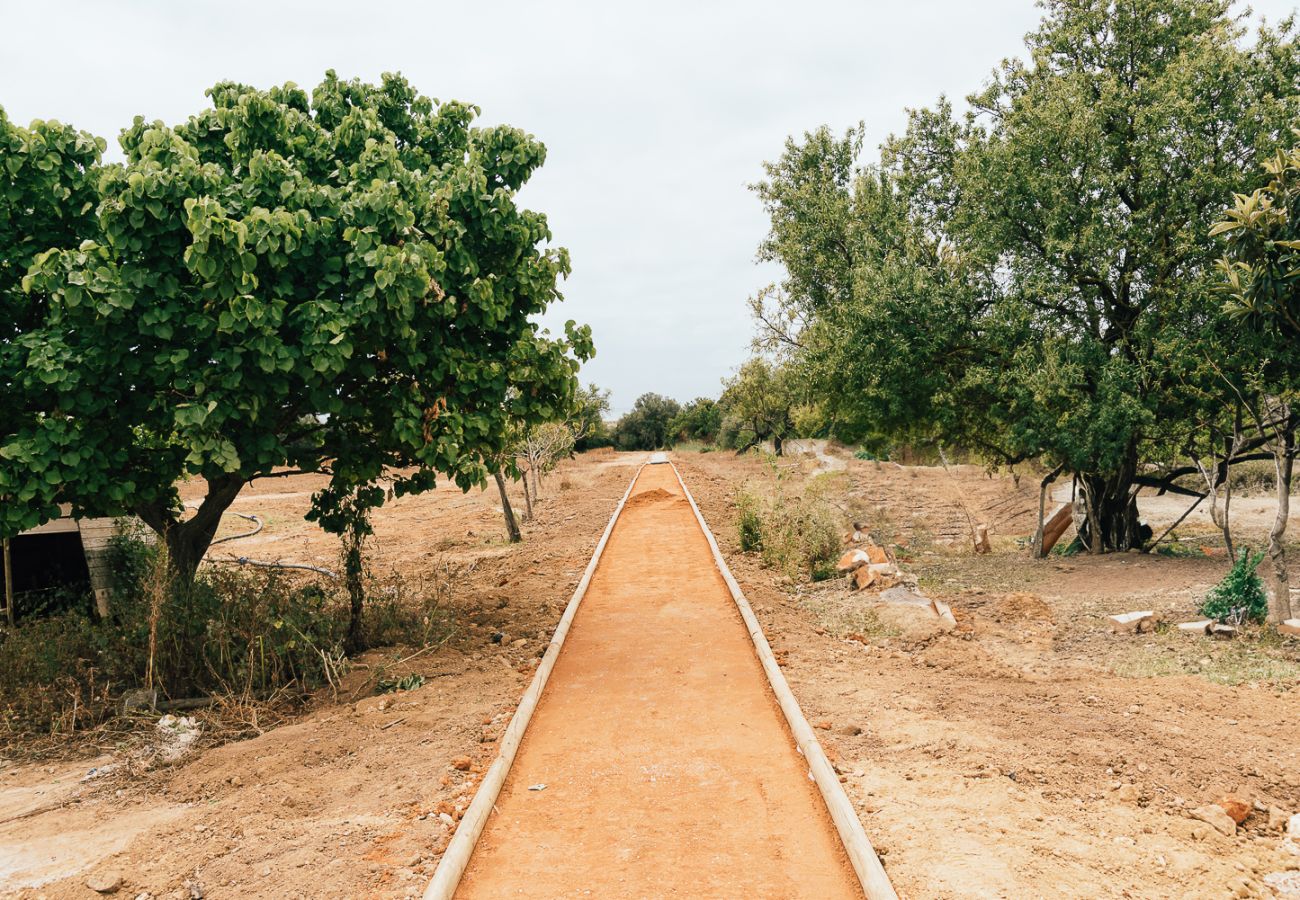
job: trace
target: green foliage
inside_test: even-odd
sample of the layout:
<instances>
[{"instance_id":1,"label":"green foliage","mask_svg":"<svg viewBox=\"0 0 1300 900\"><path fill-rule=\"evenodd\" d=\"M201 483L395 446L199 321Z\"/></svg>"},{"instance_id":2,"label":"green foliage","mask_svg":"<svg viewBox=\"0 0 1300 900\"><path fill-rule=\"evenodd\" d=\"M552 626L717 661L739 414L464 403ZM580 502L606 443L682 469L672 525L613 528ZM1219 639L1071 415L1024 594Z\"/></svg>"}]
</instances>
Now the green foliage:
<instances>
[{"instance_id":1,"label":"green foliage","mask_svg":"<svg viewBox=\"0 0 1300 900\"><path fill-rule=\"evenodd\" d=\"M669 431L678 439L705 442L711 442L715 440L721 425L722 411L719 404L710 398L700 397L685 404L669 425Z\"/></svg>"},{"instance_id":2,"label":"green foliage","mask_svg":"<svg viewBox=\"0 0 1300 900\"><path fill-rule=\"evenodd\" d=\"M580 452L613 445L613 438L603 419L610 409L610 390L601 390L595 383L590 383L585 389L580 388L576 391L573 404L573 410L569 417L569 422L575 436L575 444L574 449Z\"/></svg>"},{"instance_id":3,"label":"green foliage","mask_svg":"<svg viewBox=\"0 0 1300 900\"><path fill-rule=\"evenodd\" d=\"M1266 327L1278 327L1292 341L1300 341L1300 228L1295 212L1300 205L1300 147L1285 151L1279 150L1262 164L1268 183L1248 194L1236 193L1235 203L1210 233L1223 236L1227 254L1219 265L1227 280L1230 314L1252 318Z\"/></svg>"},{"instance_id":4,"label":"green foliage","mask_svg":"<svg viewBox=\"0 0 1300 900\"><path fill-rule=\"evenodd\" d=\"M816 581L834 576L834 564L841 548L838 513L826 498L826 482L822 479L799 485L791 484L789 475L774 468L771 481L760 494L747 487L738 492L736 499L738 533L742 552L760 551L764 563L794 578L801 577Z\"/></svg>"},{"instance_id":5,"label":"green foliage","mask_svg":"<svg viewBox=\"0 0 1300 900\"><path fill-rule=\"evenodd\" d=\"M748 491L740 490L737 494L735 504L737 512L737 523L739 543L742 552L752 552L761 550L763 546L761 506L757 497Z\"/></svg>"},{"instance_id":6,"label":"green foliage","mask_svg":"<svg viewBox=\"0 0 1300 900\"><path fill-rule=\"evenodd\" d=\"M619 420L614 433L615 445L621 450L655 450L669 447L674 443L675 435L671 429L671 424L681 411L679 404L674 400L655 393L646 393L637 398L632 409Z\"/></svg>"},{"instance_id":7,"label":"green foliage","mask_svg":"<svg viewBox=\"0 0 1300 900\"><path fill-rule=\"evenodd\" d=\"M0 497L0 533L11 534L52 516L59 501L91 515L134 512L168 540L175 566L193 572L211 523L247 480L283 467L329 471L332 481L314 499L312 516L329 530L346 529L345 499L386 472L395 495L428 490L439 472L464 489L484 484L506 442L507 423L548 421L564 414L572 398L579 361L592 355L589 329L568 323L564 337L550 338L533 320L559 297L557 281L570 270L567 251L552 246L545 216L517 207L514 196L546 157L535 138L511 126L470 127L478 109L456 101L438 105L392 74L376 86L328 75L311 94L291 84L265 90L223 81L207 92L213 105L175 127L138 118L120 136L125 162L98 168L93 193L84 182L99 153L94 140L41 125L29 134L0 119L0 171L15 173L0 200L0 223L26 219L33 196L67 193L48 218L74 222L41 225L30 272L17 284L33 238L0 224L0 258L20 262L0 268L0 299L23 307L19 333L0 337ZM206 511L182 521L175 483L186 476L203 476L210 486Z\"/></svg>"},{"instance_id":8,"label":"green foliage","mask_svg":"<svg viewBox=\"0 0 1300 900\"><path fill-rule=\"evenodd\" d=\"M948 101L910 113L907 131L886 144L878 166L858 167L862 130L837 138L824 128L789 143L756 189L770 216L771 230L759 253L785 266L786 280L754 299L762 346L788 354L840 439L852 442L963 446L996 463L1038 458L1078 474L1104 549L1125 549L1141 540L1131 491L1145 463L1165 461L1186 444L1190 424L1219 417L1231 389L1212 364L1231 343L1217 296L1219 248L1209 233L1225 198L1271 153L1300 112L1300 55L1290 23L1247 40L1219 0L1101 4L1076 0L1049 0L1041 27L1027 37L1028 60L1007 60L959 118Z\"/></svg>"},{"instance_id":9,"label":"green foliage","mask_svg":"<svg viewBox=\"0 0 1300 900\"><path fill-rule=\"evenodd\" d=\"M736 375L724 382L724 390L719 402L725 414L720 427L720 444L743 452L767 440L772 440L779 454L781 440L795 435L793 412L798 402L795 375L792 369L778 365L761 357L754 357L742 365Z\"/></svg>"},{"instance_id":10,"label":"green foliage","mask_svg":"<svg viewBox=\"0 0 1300 900\"><path fill-rule=\"evenodd\" d=\"M423 686L425 682L424 676L417 673L412 673L399 678L382 678L377 683L377 693L391 693L414 690Z\"/></svg>"},{"instance_id":11,"label":"green foliage","mask_svg":"<svg viewBox=\"0 0 1300 900\"><path fill-rule=\"evenodd\" d=\"M1246 621L1263 621L1268 615L1268 602L1260 579L1255 570L1264 557L1263 553L1252 555L1248 549L1243 549L1227 574L1207 595L1201 607L1201 614L1218 621L1239 624Z\"/></svg>"}]
</instances>

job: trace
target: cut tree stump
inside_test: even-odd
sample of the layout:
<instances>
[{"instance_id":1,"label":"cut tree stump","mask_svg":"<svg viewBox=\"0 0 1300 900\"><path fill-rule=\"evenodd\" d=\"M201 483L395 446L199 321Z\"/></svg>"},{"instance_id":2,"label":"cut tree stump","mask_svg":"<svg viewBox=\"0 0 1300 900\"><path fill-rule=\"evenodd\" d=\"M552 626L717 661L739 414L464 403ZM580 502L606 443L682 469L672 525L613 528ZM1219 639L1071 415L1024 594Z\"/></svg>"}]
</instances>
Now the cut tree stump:
<instances>
[{"instance_id":1,"label":"cut tree stump","mask_svg":"<svg viewBox=\"0 0 1300 900\"><path fill-rule=\"evenodd\" d=\"M1176 626L1180 632L1191 635L1203 636L1209 633L1210 628L1214 624L1213 620L1199 620L1180 624Z\"/></svg>"}]
</instances>

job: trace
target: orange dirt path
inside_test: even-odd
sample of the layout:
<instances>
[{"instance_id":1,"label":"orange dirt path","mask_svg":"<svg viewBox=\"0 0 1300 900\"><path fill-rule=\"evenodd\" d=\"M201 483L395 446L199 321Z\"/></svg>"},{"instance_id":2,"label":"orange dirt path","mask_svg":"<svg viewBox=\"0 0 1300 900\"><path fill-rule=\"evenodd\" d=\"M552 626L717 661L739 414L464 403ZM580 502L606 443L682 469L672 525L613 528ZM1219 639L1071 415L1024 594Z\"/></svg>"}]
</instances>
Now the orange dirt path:
<instances>
[{"instance_id":1,"label":"orange dirt path","mask_svg":"<svg viewBox=\"0 0 1300 900\"><path fill-rule=\"evenodd\" d=\"M772 694L742 621L670 465L644 467L609 540L496 805L456 895L463 898L538 897L730 897L831 898L863 896L843 848Z\"/></svg>"}]
</instances>

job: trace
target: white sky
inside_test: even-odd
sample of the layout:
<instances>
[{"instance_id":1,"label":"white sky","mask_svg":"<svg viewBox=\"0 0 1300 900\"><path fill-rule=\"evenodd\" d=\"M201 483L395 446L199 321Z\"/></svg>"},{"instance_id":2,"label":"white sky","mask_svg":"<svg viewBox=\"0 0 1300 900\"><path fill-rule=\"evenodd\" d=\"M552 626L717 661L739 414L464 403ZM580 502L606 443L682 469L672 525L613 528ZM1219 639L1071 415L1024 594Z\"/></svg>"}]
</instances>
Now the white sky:
<instances>
[{"instance_id":1,"label":"white sky","mask_svg":"<svg viewBox=\"0 0 1300 900\"><path fill-rule=\"evenodd\" d=\"M746 357L751 329L745 299L780 273L755 264L755 249L767 230L765 216L747 185L761 177L761 163L778 155L786 137L827 123L838 130L865 119L869 146L905 125L904 108L932 103L942 92L959 99L979 87L1002 57L1022 55L1022 39L1041 14L1029 0L863 0L859 2L573 2L569 0L457 3L99 0L72 2L0 0L0 101L14 121L54 117L114 140L135 114L174 123L205 107L204 88L226 78L262 86L289 81L313 88L327 68L375 81L383 71L402 71L423 94L480 105L485 123L508 122L535 134L548 145L548 161L521 195L525 204L548 214L556 242L571 249L574 271L547 322L575 319L593 326L598 354L582 376L612 390L615 413L651 389L683 400L718 393L720 381ZM1256 0L1254 9L1273 21L1291 12L1295 0Z\"/></svg>"}]
</instances>

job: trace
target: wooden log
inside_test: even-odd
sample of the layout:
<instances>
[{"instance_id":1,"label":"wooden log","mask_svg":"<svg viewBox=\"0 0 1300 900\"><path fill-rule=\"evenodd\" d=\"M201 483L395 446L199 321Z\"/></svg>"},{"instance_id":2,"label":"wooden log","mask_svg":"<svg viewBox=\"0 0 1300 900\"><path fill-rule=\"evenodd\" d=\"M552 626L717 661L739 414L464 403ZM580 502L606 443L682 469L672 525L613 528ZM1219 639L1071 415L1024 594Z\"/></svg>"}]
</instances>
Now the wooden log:
<instances>
[{"instance_id":1,"label":"wooden log","mask_svg":"<svg viewBox=\"0 0 1300 900\"><path fill-rule=\"evenodd\" d=\"M1059 541L1073 522L1071 506L1067 503L1059 506L1044 523L1042 545L1039 551L1039 557L1045 557Z\"/></svg>"}]
</instances>

